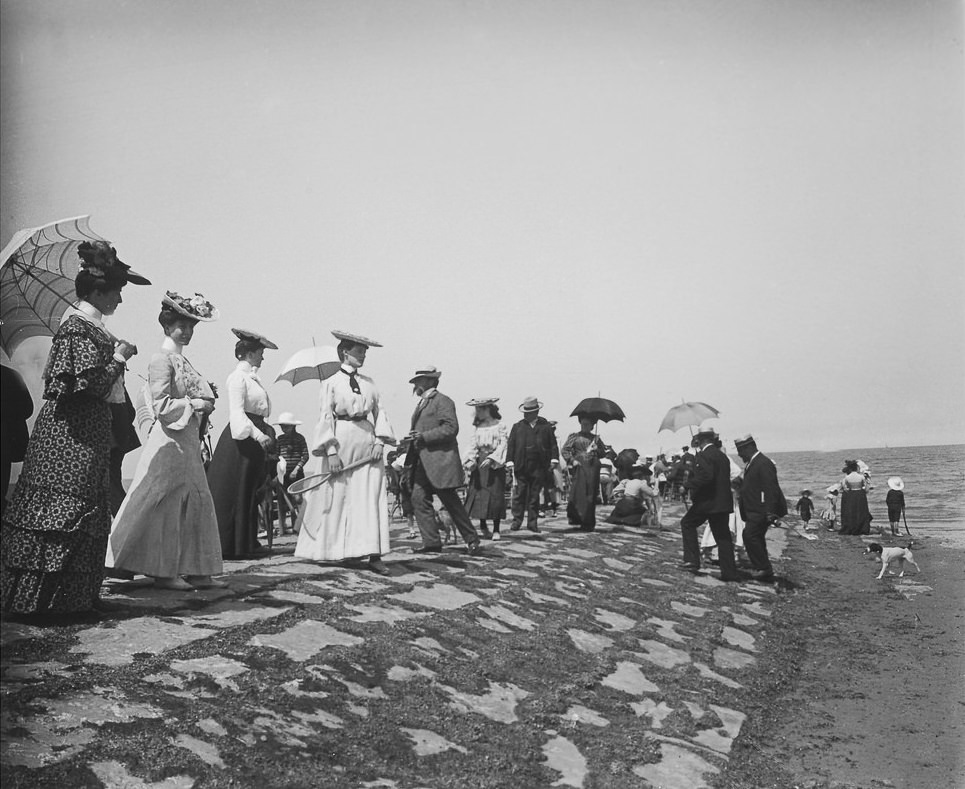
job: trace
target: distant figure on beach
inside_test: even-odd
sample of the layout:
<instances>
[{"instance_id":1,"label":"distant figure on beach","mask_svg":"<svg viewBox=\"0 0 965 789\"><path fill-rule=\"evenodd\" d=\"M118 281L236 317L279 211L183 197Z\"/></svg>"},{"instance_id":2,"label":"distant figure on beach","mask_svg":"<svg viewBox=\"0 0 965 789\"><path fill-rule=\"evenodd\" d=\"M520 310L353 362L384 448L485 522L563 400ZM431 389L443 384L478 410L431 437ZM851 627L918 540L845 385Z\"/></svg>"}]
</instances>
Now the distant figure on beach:
<instances>
[{"instance_id":1,"label":"distant figure on beach","mask_svg":"<svg viewBox=\"0 0 965 789\"><path fill-rule=\"evenodd\" d=\"M840 533L846 535L865 535L870 534L872 516L869 510L867 499L867 492L869 485L868 477L860 470L858 460L847 460L842 470L845 475L838 487L842 490L840 518L841 524Z\"/></svg>"},{"instance_id":2,"label":"distant figure on beach","mask_svg":"<svg viewBox=\"0 0 965 789\"><path fill-rule=\"evenodd\" d=\"M748 435L734 441L738 454L745 464L740 487L739 503L741 516L745 522L743 537L746 554L753 568L752 575L756 581L768 582L774 579L773 569L768 556L765 537L767 529L788 513L787 503L779 484L775 464L759 451L754 438Z\"/></svg>"},{"instance_id":3,"label":"distant figure on beach","mask_svg":"<svg viewBox=\"0 0 965 789\"><path fill-rule=\"evenodd\" d=\"M898 535L900 523L905 511L905 502L903 490L905 486L903 480L899 477L895 476L888 479L888 484L889 490L886 496L886 503L891 531L891 535Z\"/></svg>"},{"instance_id":4,"label":"distant figure on beach","mask_svg":"<svg viewBox=\"0 0 965 789\"><path fill-rule=\"evenodd\" d=\"M523 413L523 418L511 427L506 454L508 466L512 467L516 483L512 504L512 531L521 529L525 517L527 530L538 532L539 501L540 493L551 477L551 461L558 456L559 450L554 426L539 414L543 404L534 396L524 398L518 409Z\"/></svg>"},{"instance_id":5,"label":"distant figure on beach","mask_svg":"<svg viewBox=\"0 0 965 789\"><path fill-rule=\"evenodd\" d=\"M839 493L839 489L838 485L833 485L828 488L825 498L826 505L820 516L823 521L827 522L828 528L832 531L836 529L837 515L837 498Z\"/></svg>"},{"instance_id":6,"label":"distant figure on beach","mask_svg":"<svg viewBox=\"0 0 965 789\"><path fill-rule=\"evenodd\" d=\"M801 492L801 496L796 504L796 510L805 525L805 530L810 529L810 522L814 508L814 504L811 498L811 490L805 489Z\"/></svg>"},{"instance_id":7,"label":"distant figure on beach","mask_svg":"<svg viewBox=\"0 0 965 789\"><path fill-rule=\"evenodd\" d=\"M478 519L483 538L490 536L495 541L500 540L499 526L506 515L505 491L506 475L505 469L508 434L497 405L499 398L475 398L466 404L474 408L473 430L463 464L469 476L468 488L465 505L470 517ZM492 532L487 528L491 520Z\"/></svg>"}]
</instances>

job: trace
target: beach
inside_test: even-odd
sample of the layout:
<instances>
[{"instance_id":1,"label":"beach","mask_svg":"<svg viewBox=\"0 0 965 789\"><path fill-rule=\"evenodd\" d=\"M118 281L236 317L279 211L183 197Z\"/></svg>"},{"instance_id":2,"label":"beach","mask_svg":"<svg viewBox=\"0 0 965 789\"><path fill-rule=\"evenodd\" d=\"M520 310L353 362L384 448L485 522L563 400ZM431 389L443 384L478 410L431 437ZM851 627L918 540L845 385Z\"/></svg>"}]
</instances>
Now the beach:
<instances>
[{"instance_id":1,"label":"beach","mask_svg":"<svg viewBox=\"0 0 965 789\"><path fill-rule=\"evenodd\" d=\"M174 594L136 582L109 582L111 613L79 624L4 621L2 781L5 787L473 787L890 787L955 786L962 774L962 734L963 621L958 602L962 599L962 552L927 536L916 554L923 573L875 580L879 565L862 552L867 540L823 532L807 541L794 529L774 529L769 543L779 553L777 584L722 584L711 566L698 576L679 572L679 504L665 510L663 531L602 526L592 534L573 532L561 517L545 521L541 533L511 533L474 558L457 545L430 559L412 556L402 522L393 526L392 577L295 560L291 538L281 538L272 558L225 564L229 589Z\"/></svg>"}]
</instances>

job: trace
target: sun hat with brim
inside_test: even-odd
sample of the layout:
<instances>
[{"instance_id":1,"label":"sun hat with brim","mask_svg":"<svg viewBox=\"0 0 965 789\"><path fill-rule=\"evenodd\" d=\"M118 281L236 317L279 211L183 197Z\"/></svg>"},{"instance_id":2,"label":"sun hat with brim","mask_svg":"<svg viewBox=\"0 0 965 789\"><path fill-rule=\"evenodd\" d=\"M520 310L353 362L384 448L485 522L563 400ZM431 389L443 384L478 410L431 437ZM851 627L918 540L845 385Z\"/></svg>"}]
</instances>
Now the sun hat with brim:
<instances>
[{"instance_id":1,"label":"sun hat with brim","mask_svg":"<svg viewBox=\"0 0 965 789\"><path fill-rule=\"evenodd\" d=\"M207 322L217 320L220 316L219 311L200 294L196 293L188 297L168 290L162 300L163 305L186 317L196 321Z\"/></svg>"},{"instance_id":2,"label":"sun hat with brim","mask_svg":"<svg viewBox=\"0 0 965 789\"><path fill-rule=\"evenodd\" d=\"M302 420L297 420L292 412L284 412L272 423L279 425L302 425Z\"/></svg>"},{"instance_id":3,"label":"sun hat with brim","mask_svg":"<svg viewBox=\"0 0 965 789\"><path fill-rule=\"evenodd\" d=\"M706 426L698 428L694 435L694 438L698 438L702 436L709 436L713 438L717 438L717 432L713 427Z\"/></svg>"},{"instance_id":4,"label":"sun hat with brim","mask_svg":"<svg viewBox=\"0 0 965 789\"><path fill-rule=\"evenodd\" d=\"M232 328L231 330L239 339L260 344L263 348L277 350L278 346L266 338L262 335L252 331L243 329Z\"/></svg>"},{"instance_id":5,"label":"sun hat with brim","mask_svg":"<svg viewBox=\"0 0 965 789\"><path fill-rule=\"evenodd\" d=\"M490 405L495 405L501 399L497 397L492 397L490 398L475 398L467 401L466 405L472 407L480 407Z\"/></svg>"},{"instance_id":6,"label":"sun hat with brim","mask_svg":"<svg viewBox=\"0 0 965 789\"><path fill-rule=\"evenodd\" d=\"M801 491L801 495L804 496L810 496L813 492L809 489L805 489Z\"/></svg>"},{"instance_id":7,"label":"sun hat with brim","mask_svg":"<svg viewBox=\"0 0 965 789\"><path fill-rule=\"evenodd\" d=\"M735 446L739 448L742 446L745 446L757 443L751 434L747 434L734 440Z\"/></svg>"},{"instance_id":8,"label":"sun hat with brim","mask_svg":"<svg viewBox=\"0 0 965 789\"><path fill-rule=\"evenodd\" d=\"M84 241L77 248L78 255L81 259L80 268L92 275L110 282L121 282L139 285L150 285L151 281L134 271L131 267L119 260L116 253L116 249L107 242L99 239L91 241Z\"/></svg>"},{"instance_id":9,"label":"sun hat with brim","mask_svg":"<svg viewBox=\"0 0 965 789\"><path fill-rule=\"evenodd\" d=\"M442 372L433 366L428 366L423 368L418 369L409 381L409 383L415 383L417 379L424 377L439 379L441 376Z\"/></svg>"},{"instance_id":10,"label":"sun hat with brim","mask_svg":"<svg viewBox=\"0 0 965 789\"><path fill-rule=\"evenodd\" d=\"M543 403L533 396L524 398L524 401L519 406L519 410L524 413L536 411L540 410L543 406Z\"/></svg>"},{"instance_id":11,"label":"sun hat with brim","mask_svg":"<svg viewBox=\"0 0 965 789\"><path fill-rule=\"evenodd\" d=\"M895 476L889 478L887 482L889 488L893 490L900 491L904 490L905 484L900 477Z\"/></svg>"},{"instance_id":12,"label":"sun hat with brim","mask_svg":"<svg viewBox=\"0 0 965 789\"><path fill-rule=\"evenodd\" d=\"M338 330L332 330L331 333L335 338L341 341L350 342L368 347L382 347L381 343L366 337Z\"/></svg>"}]
</instances>

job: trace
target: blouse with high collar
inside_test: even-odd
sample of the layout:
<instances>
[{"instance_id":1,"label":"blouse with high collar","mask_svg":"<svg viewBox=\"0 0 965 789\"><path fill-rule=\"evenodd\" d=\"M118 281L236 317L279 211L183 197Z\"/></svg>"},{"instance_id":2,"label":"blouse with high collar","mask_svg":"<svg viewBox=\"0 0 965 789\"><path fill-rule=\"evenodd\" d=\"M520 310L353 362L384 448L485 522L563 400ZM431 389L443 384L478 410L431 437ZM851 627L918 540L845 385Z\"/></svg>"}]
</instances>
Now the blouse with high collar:
<instances>
[{"instance_id":1,"label":"blouse with high collar","mask_svg":"<svg viewBox=\"0 0 965 789\"><path fill-rule=\"evenodd\" d=\"M253 414L266 418L270 415L271 405L269 396L258 375L257 370L248 362L243 360L238 362L234 371L228 376L226 384L229 409L229 422L232 438L240 441L250 437L255 438L265 435L246 414Z\"/></svg>"}]
</instances>

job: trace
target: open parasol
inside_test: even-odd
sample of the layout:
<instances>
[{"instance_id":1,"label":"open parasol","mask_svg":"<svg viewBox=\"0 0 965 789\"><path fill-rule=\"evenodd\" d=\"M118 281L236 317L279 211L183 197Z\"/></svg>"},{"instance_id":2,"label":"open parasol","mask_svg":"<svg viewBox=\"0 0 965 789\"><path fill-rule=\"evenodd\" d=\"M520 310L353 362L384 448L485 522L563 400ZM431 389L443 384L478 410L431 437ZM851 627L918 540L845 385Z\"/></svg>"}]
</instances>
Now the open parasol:
<instances>
[{"instance_id":1,"label":"open parasol","mask_svg":"<svg viewBox=\"0 0 965 789\"><path fill-rule=\"evenodd\" d=\"M620 406L611 400L600 397L593 397L582 400L571 412L570 416L587 417L598 421L609 422L614 420L623 421L626 417Z\"/></svg>"},{"instance_id":2,"label":"open parasol","mask_svg":"<svg viewBox=\"0 0 965 789\"><path fill-rule=\"evenodd\" d=\"M703 402L697 401L686 401L671 408L661 422L658 432L665 430L675 432L685 426L699 426L704 420L719 417L719 410Z\"/></svg>"},{"instance_id":3,"label":"open parasol","mask_svg":"<svg viewBox=\"0 0 965 789\"><path fill-rule=\"evenodd\" d=\"M0 343L9 356L22 341L35 336L53 336L59 327L63 314L75 302L74 281L81 263L76 249L83 241L106 240L88 228L89 216L84 215L18 231L2 251L0 273Z\"/></svg>"},{"instance_id":4,"label":"open parasol","mask_svg":"<svg viewBox=\"0 0 965 789\"><path fill-rule=\"evenodd\" d=\"M276 382L284 380L288 381L293 385L309 380L324 380L337 372L341 363L336 349L331 346L314 346L298 351L288 359L277 377Z\"/></svg>"}]
</instances>

